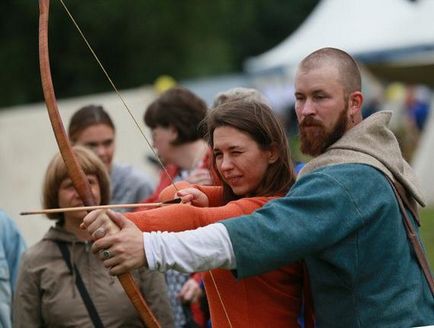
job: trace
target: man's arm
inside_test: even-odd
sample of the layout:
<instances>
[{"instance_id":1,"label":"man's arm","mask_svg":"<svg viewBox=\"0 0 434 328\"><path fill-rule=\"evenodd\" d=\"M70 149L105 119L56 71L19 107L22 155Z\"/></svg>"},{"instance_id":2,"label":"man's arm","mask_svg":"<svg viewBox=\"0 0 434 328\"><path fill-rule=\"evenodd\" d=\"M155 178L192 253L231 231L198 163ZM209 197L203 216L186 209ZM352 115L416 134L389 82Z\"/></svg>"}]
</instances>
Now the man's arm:
<instances>
[{"instance_id":1,"label":"man's arm","mask_svg":"<svg viewBox=\"0 0 434 328\"><path fill-rule=\"evenodd\" d=\"M150 269L154 270L165 271L172 269L183 272L195 272L206 271L213 268L233 269L236 267L234 254L229 236L225 227L219 223L215 223L199 229L175 233L159 232L143 233L144 244L147 262Z\"/></svg>"},{"instance_id":2,"label":"man's arm","mask_svg":"<svg viewBox=\"0 0 434 328\"><path fill-rule=\"evenodd\" d=\"M184 272L192 272L205 271L211 268L221 267L226 268L234 268L235 264L231 244L225 227L220 224L213 224L203 228L182 232L174 233L162 232L142 233L133 222L127 220L121 215L112 211L106 211L111 225L104 228L108 235L95 241L91 250L99 256L112 275L117 275L144 266L148 267L154 270L165 271L171 268ZM94 211L87 216L94 216L102 215L100 211Z\"/></svg>"},{"instance_id":3,"label":"man's arm","mask_svg":"<svg viewBox=\"0 0 434 328\"><path fill-rule=\"evenodd\" d=\"M236 219L231 219L220 222L227 228L233 248L237 265L236 275L241 278L266 272L316 253L323 251L352 234L368 223L367 218L374 219L379 215L375 211L384 207L381 197L376 196L375 192L384 193L389 187L384 181L384 175L370 166L357 164L346 164L329 166L318 170L303 177L297 182L286 196L270 202L253 214Z\"/></svg>"},{"instance_id":4,"label":"man's arm","mask_svg":"<svg viewBox=\"0 0 434 328\"><path fill-rule=\"evenodd\" d=\"M341 165L325 170L319 170L300 179L287 196L271 201L254 213L225 221L192 231L173 233L152 233L145 236L146 257L141 258L140 262L150 261L152 268L163 271L170 267L183 271L202 271L219 267L231 269L236 267L238 276L243 277L260 274L277 268L323 250L351 234L365 224L364 218L376 216L362 214L382 207L375 203L379 197L372 197L372 190L377 190L384 179L381 173L368 166L356 165ZM110 247L114 243L120 243L115 235L98 240L94 245L96 251ZM125 270L118 260L105 260L105 265L113 270ZM143 255L143 237L135 238L137 248ZM140 232L135 225L128 221L129 229L136 228L136 234ZM133 260L129 257L124 259L125 263ZM114 255L119 250L114 248Z\"/></svg>"},{"instance_id":5,"label":"man's arm","mask_svg":"<svg viewBox=\"0 0 434 328\"><path fill-rule=\"evenodd\" d=\"M111 274L118 274L148 261L150 268L162 271L172 268L186 272L203 271L220 267L231 269L237 268L239 277L258 274L275 269L304 257L328 246L343 238L362 224L356 203L337 180L328 174L316 173L301 179L293 190L285 197L271 201L262 208L251 214L213 224L199 229L174 233L145 233L143 238L136 226L130 222L116 222L118 219L108 211L109 217L123 228L120 233L96 241L93 247L95 252L109 248L114 257L104 261L106 267L111 267ZM120 255L121 249L131 249L128 256ZM123 238L123 234L131 236L134 229L136 237ZM143 242L145 246L146 257L143 255ZM134 247L130 246L131 240L135 240ZM134 260L133 253L140 255ZM343 217L351 218L343 221Z\"/></svg>"}]
</instances>

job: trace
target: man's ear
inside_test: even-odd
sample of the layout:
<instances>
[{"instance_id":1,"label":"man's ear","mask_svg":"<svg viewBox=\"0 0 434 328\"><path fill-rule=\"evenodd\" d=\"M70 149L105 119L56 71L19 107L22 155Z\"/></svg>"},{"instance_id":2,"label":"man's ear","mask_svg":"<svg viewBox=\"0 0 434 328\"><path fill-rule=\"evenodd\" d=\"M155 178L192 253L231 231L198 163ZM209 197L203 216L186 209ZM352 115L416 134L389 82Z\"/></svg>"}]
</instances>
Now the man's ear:
<instances>
[{"instance_id":1,"label":"man's ear","mask_svg":"<svg viewBox=\"0 0 434 328\"><path fill-rule=\"evenodd\" d=\"M349 101L350 113L351 116L357 116L361 115L362 106L363 102L363 96L361 92L360 91L356 91L352 93L351 93Z\"/></svg>"}]
</instances>

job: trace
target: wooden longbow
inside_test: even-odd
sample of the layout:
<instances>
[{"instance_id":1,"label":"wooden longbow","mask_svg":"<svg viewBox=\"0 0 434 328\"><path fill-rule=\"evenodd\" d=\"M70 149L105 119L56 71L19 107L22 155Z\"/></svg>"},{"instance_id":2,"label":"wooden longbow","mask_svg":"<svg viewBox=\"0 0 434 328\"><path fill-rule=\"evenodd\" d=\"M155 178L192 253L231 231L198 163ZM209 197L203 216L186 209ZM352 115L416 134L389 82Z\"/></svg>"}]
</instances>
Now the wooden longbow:
<instances>
[{"instance_id":1,"label":"wooden longbow","mask_svg":"<svg viewBox=\"0 0 434 328\"><path fill-rule=\"evenodd\" d=\"M39 0L39 55L41 79L44 97L50 120L57 143L69 175L75 188L86 206L91 206L96 205L89 185L84 173L79 164L73 152L68 138L58 109L53 85L51 75L48 44L49 0ZM159 328L160 326L140 292L131 274L126 273L118 276L119 281L139 314L143 322L150 328Z\"/></svg>"}]
</instances>

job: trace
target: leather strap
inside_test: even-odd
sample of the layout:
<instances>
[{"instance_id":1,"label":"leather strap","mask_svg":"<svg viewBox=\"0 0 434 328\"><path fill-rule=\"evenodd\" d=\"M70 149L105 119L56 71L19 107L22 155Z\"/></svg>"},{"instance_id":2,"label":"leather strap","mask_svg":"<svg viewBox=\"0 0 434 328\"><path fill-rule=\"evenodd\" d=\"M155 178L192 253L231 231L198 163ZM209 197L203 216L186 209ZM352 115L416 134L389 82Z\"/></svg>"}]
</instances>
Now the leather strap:
<instances>
[{"instance_id":1,"label":"leather strap","mask_svg":"<svg viewBox=\"0 0 434 328\"><path fill-rule=\"evenodd\" d=\"M390 184L394 192L398 202L402 216L407 236L412 246L420 266L424 274L431 291L434 297L434 280L430 270L429 265L424 252L418 238L417 233L407 213L404 203L403 199L407 200L407 198L399 192L400 188L399 188L388 178ZM417 224L420 225L420 221L418 217L417 213L414 208L413 209L406 200L407 205L412 213L414 217ZM401 191L402 194L402 188Z\"/></svg>"}]
</instances>

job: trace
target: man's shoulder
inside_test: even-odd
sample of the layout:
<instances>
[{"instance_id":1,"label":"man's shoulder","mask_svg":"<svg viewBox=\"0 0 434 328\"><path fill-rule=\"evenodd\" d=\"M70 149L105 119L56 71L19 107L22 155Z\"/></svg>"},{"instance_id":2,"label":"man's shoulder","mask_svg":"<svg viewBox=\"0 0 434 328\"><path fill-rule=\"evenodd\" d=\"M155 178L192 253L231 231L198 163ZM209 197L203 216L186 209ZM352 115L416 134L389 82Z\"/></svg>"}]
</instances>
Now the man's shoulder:
<instances>
[{"instance_id":1,"label":"man's shoulder","mask_svg":"<svg viewBox=\"0 0 434 328\"><path fill-rule=\"evenodd\" d=\"M374 167L366 164L354 163L347 163L343 164L336 164L324 166L306 174L297 181L297 186L311 186L315 191L319 188L330 188L330 193L333 189L340 190L344 190L351 193L356 192L371 192L372 190L376 190L380 193L390 189L385 176L383 173Z\"/></svg>"},{"instance_id":2,"label":"man's shoulder","mask_svg":"<svg viewBox=\"0 0 434 328\"><path fill-rule=\"evenodd\" d=\"M372 178L370 179L384 178L384 174L374 167L370 165L361 163L339 163L341 164L336 164L324 166L317 169L305 175L306 176L312 176L323 175L335 178L336 179L346 179L350 178L355 179L363 178L361 179Z\"/></svg>"}]
</instances>

